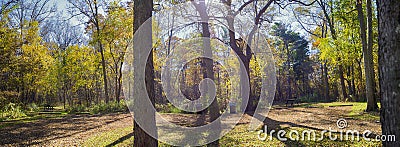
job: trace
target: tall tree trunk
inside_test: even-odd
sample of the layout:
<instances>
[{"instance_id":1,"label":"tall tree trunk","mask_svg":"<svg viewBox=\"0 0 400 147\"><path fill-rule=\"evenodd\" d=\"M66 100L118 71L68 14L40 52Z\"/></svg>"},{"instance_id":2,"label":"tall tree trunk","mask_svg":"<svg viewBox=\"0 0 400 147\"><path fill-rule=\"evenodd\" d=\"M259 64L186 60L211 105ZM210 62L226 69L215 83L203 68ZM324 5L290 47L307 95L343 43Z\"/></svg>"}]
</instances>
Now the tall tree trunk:
<instances>
[{"instance_id":1,"label":"tall tree trunk","mask_svg":"<svg viewBox=\"0 0 400 147\"><path fill-rule=\"evenodd\" d=\"M280 101L281 101L282 97L281 82L280 83L281 80L280 75L281 77L280 71L282 70L278 69L277 83L276 84L277 88L276 95L277 99L275 100Z\"/></svg>"},{"instance_id":2,"label":"tall tree trunk","mask_svg":"<svg viewBox=\"0 0 400 147\"><path fill-rule=\"evenodd\" d=\"M322 69L324 74L323 75L324 91L324 93L325 101L328 102L330 101L329 88L328 70L327 65L327 61L324 61ZM328 31L327 32L328 27L327 29L327 23L324 19L323 23L322 30L321 29L322 38L326 38L326 35Z\"/></svg>"},{"instance_id":3,"label":"tall tree trunk","mask_svg":"<svg viewBox=\"0 0 400 147\"><path fill-rule=\"evenodd\" d=\"M347 78L348 76L347 81L348 85L349 97L351 97L352 98L354 94L353 95L352 86L352 81L351 83L352 76L351 78L352 75L351 74L352 70L351 72L351 66L348 66L347 69Z\"/></svg>"},{"instance_id":4,"label":"tall tree trunk","mask_svg":"<svg viewBox=\"0 0 400 147\"><path fill-rule=\"evenodd\" d=\"M291 74L290 70L291 71L290 52L288 43L286 41L284 42L285 48L287 52L286 55L287 53L287 73L288 71L287 78L287 85L288 83L287 87L288 97L286 98L291 99L292 99L292 85Z\"/></svg>"},{"instance_id":5,"label":"tall tree trunk","mask_svg":"<svg viewBox=\"0 0 400 147\"><path fill-rule=\"evenodd\" d=\"M358 97L356 92L355 83L355 75L354 68L354 64L352 64L351 69L351 76L352 74L351 83L352 85L351 89L353 93L354 97L354 100L357 100Z\"/></svg>"},{"instance_id":6,"label":"tall tree trunk","mask_svg":"<svg viewBox=\"0 0 400 147\"><path fill-rule=\"evenodd\" d=\"M330 5L330 6L325 2L323 0L319 0L318 3L322 9L324 16L327 22L327 26L329 26L329 31L330 29L331 35L333 40L337 40L337 36L334 24L334 17L332 13L333 9L332 10L333 4ZM346 98L347 96L345 84L345 82L343 70L343 65L341 65L341 58L338 58L339 65L339 69L338 73L340 78L340 82L342 90L343 97ZM330 9L331 13L331 15L329 15L328 11L328 7ZM336 96L336 92L334 92L335 94ZM337 96L334 97L337 98ZM339 87L334 87L337 88Z\"/></svg>"},{"instance_id":7,"label":"tall tree trunk","mask_svg":"<svg viewBox=\"0 0 400 147\"><path fill-rule=\"evenodd\" d=\"M122 90L122 75L123 77L122 72L122 70L123 62L120 63L119 71L118 84L118 88L116 98L118 104L120 102L120 98Z\"/></svg>"},{"instance_id":8,"label":"tall tree trunk","mask_svg":"<svg viewBox=\"0 0 400 147\"><path fill-rule=\"evenodd\" d=\"M231 48L232 48L239 57L241 61L245 64L246 57L243 52L241 48L238 46L237 41L235 38L235 26L234 28L235 21L233 11L228 11L227 21L229 34L229 40L230 38L229 44ZM246 74L248 74L243 72L246 71L246 67L242 66L240 66L240 91L240 97L242 98L242 102L240 107L240 111L245 112L248 106L249 101L249 97L250 87L246 87L247 84L242 84L244 83L251 82L245 78L247 78ZM227 6L231 9L231 5L230 1L225 1ZM248 103L243 103L246 101L248 101Z\"/></svg>"},{"instance_id":9,"label":"tall tree trunk","mask_svg":"<svg viewBox=\"0 0 400 147\"><path fill-rule=\"evenodd\" d=\"M105 61L104 50L103 45L100 38L100 26L99 22L98 5L96 0L94 1L95 5L95 23L97 39L97 43L98 43L101 56L101 61L103 76L104 86L105 98L105 102L108 103L109 101L108 87L107 72L107 67Z\"/></svg>"},{"instance_id":10,"label":"tall tree trunk","mask_svg":"<svg viewBox=\"0 0 400 147\"><path fill-rule=\"evenodd\" d=\"M134 33L138 30L140 26L152 16L153 4L153 0L134 0L134 9L135 13L134 16ZM158 147L158 141L143 130L136 121L137 117L134 116L134 147ZM147 93L151 102L153 107L155 102L154 89L154 78L153 55L153 51L150 51L145 68L145 80ZM146 108L152 110L141 110L139 111L147 114L140 114L145 115L151 118L147 123L146 125L156 127L155 120L155 113L152 108ZM151 34L146 34L145 36L150 38L142 38L145 39L150 39L143 42L147 42L143 46L151 48ZM140 49L135 49L134 47L134 51L139 50L143 50L146 48ZM151 30L151 27L152 26L145 26L150 28L145 28ZM156 134L156 130L155 128L154 132L149 132ZM141 107L141 109L147 109L142 107ZM150 31L145 33L151 33ZM137 104L140 105L142 104Z\"/></svg>"},{"instance_id":11,"label":"tall tree trunk","mask_svg":"<svg viewBox=\"0 0 400 147\"><path fill-rule=\"evenodd\" d=\"M377 105L375 99L376 99L374 94L375 88L374 79L375 81L374 74L373 63L372 48L372 34L369 34L369 38L368 41L370 41L371 39L371 42L367 42L366 32L366 28L365 26L363 10L362 5L362 0L357 0L357 5L358 17L360 25L360 29L362 45L363 52L364 58L364 68L366 76L366 89L367 107L366 111L376 111L377 109ZM368 29L369 33L372 33L372 29L372 24L368 24L371 25L371 28ZM371 48L367 43L369 44L371 43ZM372 19L371 17L371 22L369 23L372 23ZM372 18L372 14L368 14L371 15Z\"/></svg>"},{"instance_id":12,"label":"tall tree trunk","mask_svg":"<svg viewBox=\"0 0 400 147\"><path fill-rule=\"evenodd\" d=\"M356 59L357 61L357 70L359 74L358 73L357 77L359 81L358 88L357 87L358 91L358 100L364 100L365 96L365 90L363 90L364 88L363 80L362 67L361 60L363 59Z\"/></svg>"},{"instance_id":13,"label":"tall tree trunk","mask_svg":"<svg viewBox=\"0 0 400 147\"><path fill-rule=\"evenodd\" d=\"M378 28L379 32L379 72L380 82L379 80L381 95L381 101L382 109L381 113L382 131L382 135L395 135L396 139L395 141L384 141L382 146L398 146L400 142L400 139L397 138L400 137L400 63L400 8L400 2L397 0L377 0L378 12L378 18L379 24Z\"/></svg>"},{"instance_id":14,"label":"tall tree trunk","mask_svg":"<svg viewBox=\"0 0 400 147\"><path fill-rule=\"evenodd\" d=\"M199 12L201 20L202 31L203 43L203 53L205 57L210 57L208 58L204 58L202 60L203 64L204 63L202 68L205 68L205 74L203 75L203 79L208 78L212 80L214 80L213 64L213 60L209 58L211 58L212 54L209 25L209 18L206 7L205 1L201 1L197 4L193 3L195 6L197 11ZM219 120L217 120L220 115L218 103L216 98L215 96L209 108L210 120L212 122L217 121L217 122L219 127L221 125ZM207 146L218 147L219 145L219 140L217 140L207 144ZM212 94L208 93L209 90L210 92L209 87L208 88L206 83L204 88L206 97L212 98L213 97L208 97ZM213 134L215 133L219 134L221 132L221 128L217 128L216 130L211 130Z\"/></svg>"},{"instance_id":15,"label":"tall tree trunk","mask_svg":"<svg viewBox=\"0 0 400 147\"><path fill-rule=\"evenodd\" d=\"M367 18L368 36L367 41L368 60L370 61L366 62L365 60L365 64L369 63L368 64L368 68L367 85L367 95L371 94L373 96L367 96L367 100L368 102L367 107L367 111L376 111L379 109L377 104L376 93L376 87L375 76L373 58L373 36L372 11L372 4L371 0L367 0L367 5L366 3L367 11ZM368 92L369 90L369 94Z\"/></svg>"}]
</instances>

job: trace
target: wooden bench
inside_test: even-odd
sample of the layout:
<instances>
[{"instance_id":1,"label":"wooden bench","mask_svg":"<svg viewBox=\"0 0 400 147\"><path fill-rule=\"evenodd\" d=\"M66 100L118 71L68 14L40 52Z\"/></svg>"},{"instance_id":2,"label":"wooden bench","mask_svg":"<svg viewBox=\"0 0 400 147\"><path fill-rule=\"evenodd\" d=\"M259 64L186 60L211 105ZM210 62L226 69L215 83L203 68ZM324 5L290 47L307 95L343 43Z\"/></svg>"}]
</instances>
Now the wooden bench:
<instances>
[{"instance_id":1,"label":"wooden bench","mask_svg":"<svg viewBox=\"0 0 400 147\"><path fill-rule=\"evenodd\" d=\"M289 99L286 100L286 106L287 108L289 103L291 107L295 106L293 105L299 102L298 101L296 97L295 98Z\"/></svg>"},{"instance_id":2,"label":"wooden bench","mask_svg":"<svg viewBox=\"0 0 400 147\"><path fill-rule=\"evenodd\" d=\"M54 109L54 107L48 104L46 104L45 106L44 104L43 110L48 112L49 111L53 111Z\"/></svg>"}]
</instances>

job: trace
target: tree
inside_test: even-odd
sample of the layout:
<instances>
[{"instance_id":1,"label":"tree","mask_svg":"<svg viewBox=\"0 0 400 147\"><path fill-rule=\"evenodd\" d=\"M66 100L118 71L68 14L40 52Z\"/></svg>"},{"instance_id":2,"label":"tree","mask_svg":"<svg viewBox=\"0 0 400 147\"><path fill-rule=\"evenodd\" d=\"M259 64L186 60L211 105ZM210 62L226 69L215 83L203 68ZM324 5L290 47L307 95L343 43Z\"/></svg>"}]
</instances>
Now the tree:
<instances>
[{"instance_id":1,"label":"tree","mask_svg":"<svg viewBox=\"0 0 400 147\"><path fill-rule=\"evenodd\" d=\"M212 52L210 38L211 40L209 25L209 16L207 11L206 2L204 1L200 1L197 5L194 1L193 3L200 16L201 20L203 43L203 55L206 57L212 57ZM204 58L203 57L202 62L203 79L210 78L208 79L214 80L213 61L212 59ZM212 102L209 109L210 118L210 122L217 121L216 123L218 123L218 128L221 125L219 120L217 120L220 115L218 103L216 97ZM219 145L219 140L215 140L217 141L212 142L207 145L208 146L218 147ZM207 91L208 88L206 84L204 84L204 89L207 93L205 95L209 96L208 89ZM221 132L220 128L215 129L217 130L212 130L214 134L215 133L219 134ZM204 117L204 113L203 111L203 115Z\"/></svg>"},{"instance_id":2,"label":"tree","mask_svg":"<svg viewBox=\"0 0 400 147\"><path fill-rule=\"evenodd\" d=\"M134 32L136 32L143 23L152 17L153 4L153 0L134 0ZM135 121L134 122L134 146L139 147L154 147L158 146L158 141L143 130L136 121L136 116L134 116ZM145 78L146 87L149 98L154 108L155 103L154 86L154 78L153 55L153 51L151 51L147 59L147 62L145 68L146 73ZM143 115L148 115L151 119L148 123L149 126L155 126L155 111L154 113L152 108L143 108L146 109L152 109L149 111L141 110L141 112L147 113ZM145 50L137 47L136 49L134 45L134 55L137 50ZM149 44L145 44L144 47L151 47L151 40ZM136 66L143 66L141 65L133 65ZM150 38L143 38L146 39L152 39ZM152 36L147 34L146 36ZM151 33L150 31L146 33ZM151 133L156 133L155 131ZM146 41L147 43L150 41ZM137 104L140 105L142 104Z\"/></svg>"},{"instance_id":3,"label":"tree","mask_svg":"<svg viewBox=\"0 0 400 147\"><path fill-rule=\"evenodd\" d=\"M133 32L133 11L129 3L126 8L120 5L116 1L109 4L107 12L107 17L101 21L101 25L103 29L101 36L101 40L105 46L106 51L105 52L107 58L107 62L112 70L109 75L112 75L114 82L114 96L118 103L120 102L120 97L122 89L122 69L123 59L126 51L132 41L133 35L131 32Z\"/></svg>"},{"instance_id":4,"label":"tree","mask_svg":"<svg viewBox=\"0 0 400 147\"><path fill-rule=\"evenodd\" d=\"M378 108L376 101L375 94L375 82L375 78L373 65L372 44L372 16L369 11L368 14L368 33L368 43L367 40L366 28L365 24L363 11L362 4L362 0L357 0L357 6L358 17L360 25L360 29L361 37L362 47L364 58L364 66L366 77L366 89L367 107L366 111L376 111ZM371 4L370 0L369 1L369 9L371 9L370 2Z\"/></svg>"},{"instance_id":5,"label":"tree","mask_svg":"<svg viewBox=\"0 0 400 147\"><path fill-rule=\"evenodd\" d=\"M381 93L381 111L382 133L384 135L394 135L399 138L400 134L400 84L400 59L398 58L400 55L400 8L400 2L397 0L377 0L379 25L378 27L379 33L379 75L380 81L379 81ZM385 146L399 146L400 141L397 137L396 140L392 142L388 141L384 141L383 144Z\"/></svg>"},{"instance_id":6,"label":"tree","mask_svg":"<svg viewBox=\"0 0 400 147\"><path fill-rule=\"evenodd\" d=\"M241 66L241 71L246 73L241 73L240 79L242 83L248 80L250 83L250 62L253 55L251 51L252 42L255 34L258 29L262 24L263 21L266 21L262 18L270 6L275 0L270 0L265 3L259 3L263 7L259 10L253 10L255 14L253 15L255 16L253 24L252 24L250 33L246 36L247 40L245 40L242 38L236 38L235 25L235 18L244 8L250 4L257 2L256 0L251 0L242 4L237 11L233 11L234 5L233 7L232 1L226 0L221 1L228 7L228 13L225 19L227 21L227 25L229 30L229 44L232 49L238 56L243 63L244 67ZM258 102L255 102L255 96L253 96L251 92L246 94L247 93L242 91L252 91L250 87L245 87L246 84L241 84L241 92L242 101L246 101L244 99L248 97L248 103L242 103L241 110L247 113L251 113L254 112L257 106Z\"/></svg>"},{"instance_id":7,"label":"tree","mask_svg":"<svg viewBox=\"0 0 400 147\"><path fill-rule=\"evenodd\" d=\"M367 5L366 3L367 11L367 27L368 31L367 46L367 52L363 54L368 54L369 61L368 62L364 61L365 63L365 67L369 66L368 67L368 75L366 84L369 85L369 89L367 86L367 93L366 91L367 96L367 100L368 104L367 105L367 111L374 111L378 110L376 94L375 95L376 87L375 76L373 58L373 40L374 36L373 29L373 20L372 7L371 0L367 0Z\"/></svg>"},{"instance_id":8,"label":"tree","mask_svg":"<svg viewBox=\"0 0 400 147\"><path fill-rule=\"evenodd\" d=\"M68 0L69 3L72 4L71 10L72 16L77 16L82 15L88 19L90 25L93 25L94 27L93 33L95 33L95 36L93 41L97 43L96 44L101 55L101 61L103 78L104 86L105 102L108 103L110 99L109 97L108 88L107 70L106 61L104 53L104 46L101 40L101 35L102 29L100 25L102 25L100 23L102 15L99 13L102 2L101 0L87 0L83 1L79 0Z\"/></svg>"},{"instance_id":9,"label":"tree","mask_svg":"<svg viewBox=\"0 0 400 147\"><path fill-rule=\"evenodd\" d=\"M284 61L285 62L282 68L283 69L283 74L285 74L287 80L287 84L286 86L288 99L291 99L293 94L295 94L294 91L301 91L297 92L298 96L305 96L309 90L308 86L308 75L312 72L312 68L307 54L308 52L308 41L306 40L298 34L288 29L286 25L278 23L276 23L273 27L272 35L277 37L278 39L275 44L277 49L281 50L280 52L280 56L285 58ZM284 71L288 71L286 74ZM301 87L296 85L300 85L301 83ZM298 87L295 89L292 87Z\"/></svg>"}]
</instances>

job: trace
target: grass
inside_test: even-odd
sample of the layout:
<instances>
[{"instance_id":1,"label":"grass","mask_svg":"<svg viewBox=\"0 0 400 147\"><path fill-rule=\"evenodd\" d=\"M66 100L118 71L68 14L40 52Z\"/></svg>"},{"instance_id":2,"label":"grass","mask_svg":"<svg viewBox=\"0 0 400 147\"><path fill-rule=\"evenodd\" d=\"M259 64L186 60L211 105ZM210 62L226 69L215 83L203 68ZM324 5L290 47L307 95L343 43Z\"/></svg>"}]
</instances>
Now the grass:
<instances>
[{"instance_id":1,"label":"grass","mask_svg":"<svg viewBox=\"0 0 400 147\"><path fill-rule=\"evenodd\" d=\"M358 140L345 139L341 140L339 139L334 141L329 139L329 134L327 133L323 134L324 136L322 140L317 140L322 138L322 132L318 130L309 130L311 131L315 131L316 136L316 140L308 140L306 135L306 140L302 140L300 136L297 140L297 134L292 134L292 137L296 140L290 140L290 132L300 132L310 129L298 127L272 128L275 130L279 130L281 129L287 132L284 138L288 138L288 141L281 141L277 139L276 133L271 136L267 135L265 140L259 140L257 132L248 131L248 124L242 124L237 126L223 137L220 140L220 144L222 147L227 146L292 146L381 146L381 142L368 141L361 138ZM122 146L133 146L133 136L125 137L133 132L131 127L126 128L122 128L95 135L91 137L85 142L84 141L83 146L105 146L109 145ZM335 102L331 103L306 103L298 105L298 107L303 107L310 108L308 107L327 108L331 106L353 105L351 110L346 116L361 120L372 120L374 121L379 120L379 114L375 113L368 113L364 112L367 104L360 102ZM160 142L159 146L170 146L170 145ZM341 134L336 134L337 137Z\"/></svg>"},{"instance_id":2,"label":"grass","mask_svg":"<svg viewBox=\"0 0 400 147\"><path fill-rule=\"evenodd\" d=\"M329 134L325 132L323 139L319 140L322 136L322 132L315 130L309 130L305 128L293 127L279 128L275 128L277 131L281 129L286 131L285 138L289 139L286 141L280 141L275 132L272 136L267 135L265 140L260 140L258 136L258 132L254 132L248 131L248 124L242 124L237 126L223 137L220 140L220 147L243 146L381 146L381 142L369 141L365 140L361 138L358 140L345 139L345 135L341 141L339 135L341 134L336 134L331 136L337 136L338 139L334 141L329 139ZM90 137L87 141L82 144L82 146L132 146L133 144L132 127L126 127L106 132ZM300 135L303 130L311 131L315 131L316 136L315 141L312 136L310 141L308 140L308 136L306 135L304 140ZM171 147L171 145L159 142L159 146ZM290 134L290 132L297 132L301 133L298 135L295 133ZM265 137L263 135L259 137Z\"/></svg>"},{"instance_id":3,"label":"grass","mask_svg":"<svg viewBox=\"0 0 400 147\"><path fill-rule=\"evenodd\" d=\"M354 118L353 119L369 121L378 121L380 120L380 116L379 112L365 112L366 106L367 108L367 103L365 102L334 102L330 103L315 103L311 104L312 106L319 107L324 107L348 105L353 105L352 108L352 110L347 114L345 114L345 116L350 117ZM380 108L380 103L378 103L378 107Z\"/></svg>"},{"instance_id":4,"label":"grass","mask_svg":"<svg viewBox=\"0 0 400 147\"><path fill-rule=\"evenodd\" d=\"M0 129L5 127L14 125L24 123L28 123L33 122L44 119L56 118L60 118L65 116L68 114L66 113L59 113L55 114L29 114L28 116L24 117L17 118L15 119L11 119L3 121L1 121L0 125Z\"/></svg>"},{"instance_id":5,"label":"grass","mask_svg":"<svg viewBox=\"0 0 400 147\"><path fill-rule=\"evenodd\" d=\"M259 140L257 132L251 132L247 131L247 125L239 125L220 140L221 146L239 146L237 145L244 146L381 146L381 142L373 142L365 140L364 141L361 137L359 141L350 139L348 140L345 139L341 140L339 139L334 141L334 140L329 139L329 134L325 133L324 134L320 131L315 130L311 130L304 128L294 127L278 128L274 128L274 130L278 131L282 129L286 131L285 137L281 137L287 139L287 141L280 141L277 136L277 133L273 133L271 137L268 132L264 140ZM312 136L309 141L307 134L304 139L302 139L301 132L306 130L309 131L315 131L316 136L315 141ZM323 140L318 140L322 138L322 134L324 135ZM299 132L298 136L295 132ZM289 133L293 131L295 133ZM259 137L265 137L263 135ZM335 134L338 136L340 134Z\"/></svg>"},{"instance_id":6,"label":"grass","mask_svg":"<svg viewBox=\"0 0 400 147\"><path fill-rule=\"evenodd\" d=\"M340 137L340 133L333 134L333 136L333 137L338 136L337 140L328 139L331 135L328 133L323 134L320 130L309 130L308 128L296 127L272 128L277 131L282 130L286 131L285 137L289 140L285 141L280 141L275 133L271 136L267 135L265 140L259 140L257 132L248 131L248 124L240 124L219 140L222 147L239 146L381 146L381 142L364 140L361 135L359 140L346 139L345 132L341 141ZM111 144L117 146L133 146L133 136L123 137L132 133L132 127L127 127L102 133L99 135L95 135L89 138L82 146L106 146ZM327 108L331 106L353 105L351 111L344 115L359 120L364 120L379 121L379 114L374 112L372 113L368 113L364 112L367 104L362 102L334 102L332 103L306 103L298 105L298 107L303 107L307 108L312 107L323 108ZM295 133L290 136L290 132L298 132L300 133L306 130L315 132L316 136L314 141L312 136L310 141L308 139L308 135L304 141L301 136ZM170 145L160 142L159 146L170 146ZM115 141L117 140L121 140L121 138L125 138L121 141ZM289 139L293 137L294 140ZM318 139L323 138L322 141ZM260 128L257 130L261 130L261 126Z\"/></svg>"},{"instance_id":7,"label":"grass","mask_svg":"<svg viewBox=\"0 0 400 147\"><path fill-rule=\"evenodd\" d=\"M98 134L92 136L83 143L82 146L132 146L133 144L133 135L131 134L132 132L132 127L124 127L126 128L121 128Z\"/></svg>"},{"instance_id":8,"label":"grass","mask_svg":"<svg viewBox=\"0 0 400 147\"><path fill-rule=\"evenodd\" d=\"M324 134L324 139L319 141L309 140L300 140L302 139L295 140L281 141L277 139L276 133L271 136L266 136L267 140L259 140L257 132L252 132L247 130L249 124L240 124L223 137L220 140L220 145L223 146L381 146L381 142L366 141L361 138L359 141L343 140L338 140L334 141L329 139L329 134ZM132 146L134 137L133 138L132 127L130 126L116 129L101 133L94 134L88 138L85 142L82 143L82 146ZM366 103L352 102L334 102L332 103L304 103L296 106L301 107L310 108L308 107L327 108L330 106L353 105L351 111L343 115L359 120L368 120L375 121L379 120L379 113L368 113L364 112L367 104ZM47 114L41 115L33 114L23 118L14 119L0 124L0 128L14 124L31 122L43 119L62 117L69 114L65 113L59 114ZM308 129L309 128L295 127L283 127L280 126L272 129L279 131L281 129L287 131L285 137L289 139L290 137L289 132L294 131L300 132ZM310 130L315 132L317 139L321 138L321 131L315 130ZM170 146L170 145L160 142L158 146ZM295 138L297 135L291 136ZM257 130L261 130L261 126L260 128Z\"/></svg>"}]
</instances>

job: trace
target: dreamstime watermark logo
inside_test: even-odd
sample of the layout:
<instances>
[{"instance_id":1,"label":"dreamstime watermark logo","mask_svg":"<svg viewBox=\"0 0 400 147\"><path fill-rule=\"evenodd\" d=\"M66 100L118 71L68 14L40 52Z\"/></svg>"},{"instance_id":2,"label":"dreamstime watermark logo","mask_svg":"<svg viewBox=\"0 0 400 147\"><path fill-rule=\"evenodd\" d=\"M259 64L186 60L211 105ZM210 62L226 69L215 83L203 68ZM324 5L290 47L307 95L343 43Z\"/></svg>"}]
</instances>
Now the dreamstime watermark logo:
<instances>
[{"instance_id":1,"label":"dreamstime watermark logo","mask_svg":"<svg viewBox=\"0 0 400 147\"><path fill-rule=\"evenodd\" d=\"M243 111L233 114L225 110L216 120L197 127L188 127L179 125L169 121L154 108L147 92L145 80L146 72L145 66L149 55L153 48L163 56L155 58L155 62L161 66L161 85L168 102L178 109L188 112L197 112L205 110L212 106L212 102L216 99L216 85L211 78L203 78L199 84L200 98L194 100L187 97L183 94L180 80L185 76L184 70L188 64L195 60L207 60L218 64L225 73L224 77L229 81L229 96L228 103L233 104L239 109L244 110L248 104L250 87L248 77L244 64L231 46L228 34L230 30L226 21L222 15L229 11L219 0L189 2L173 6L157 12L139 27L134 36L133 46L129 49L125 55L123 69L123 81L124 95L129 109L134 116L135 121L146 133L162 142L176 146L201 146L219 139L233 128L239 121L243 115ZM239 36L245 40L251 36L253 44L247 44L251 49L252 56L257 58L257 63L260 70L261 90L260 95L255 113L261 114L265 117L271 107L275 93L276 79L273 55L266 41L266 32L254 25L253 19L239 12L234 18L235 22L234 26L241 26L234 33L235 40ZM263 123L253 117L248 128L254 130ZM204 26L199 24L208 24L210 37L200 37ZM207 22L201 21L199 13L204 11L209 14ZM165 56L160 53L170 53Z\"/></svg>"},{"instance_id":2,"label":"dreamstime watermark logo","mask_svg":"<svg viewBox=\"0 0 400 147\"><path fill-rule=\"evenodd\" d=\"M340 119L338 119L337 122L337 126L339 129L343 129L347 127L347 125L348 125L346 120L342 118Z\"/></svg>"},{"instance_id":3,"label":"dreamstime watermark logo","mask_svg":"<svg viewBox=\"0 0 400 147\"><path fill-rule=\"evenodd\" d=\"M327 130L323 130L319 133L315 130L304 130L300 131L296 130L290 130L289 132L286 130L272 130L274 129L268 131L268 126L265 124L263 130L259 130L257 134L258 139L263 141L267 140L273 140L274 137L281 141L289 141L287 140L296 141L321 141L326 138L333 141L345 141L343 140L352 141L359 141L362 139L366 141L379 141L396 142L396 135L374 135L372 131L368 130L361 132L357 130L335 130L331 128ZM347 121L344 119L339 119L337 122L337 128L342 129L348 127Z\"/></svg>"}]
</instances>

